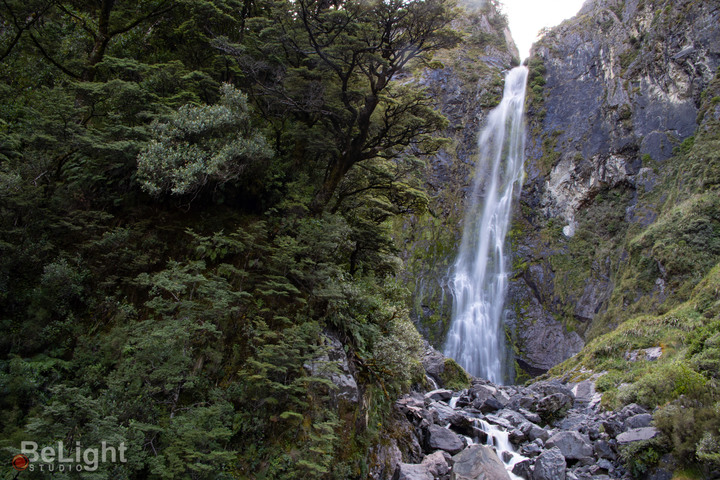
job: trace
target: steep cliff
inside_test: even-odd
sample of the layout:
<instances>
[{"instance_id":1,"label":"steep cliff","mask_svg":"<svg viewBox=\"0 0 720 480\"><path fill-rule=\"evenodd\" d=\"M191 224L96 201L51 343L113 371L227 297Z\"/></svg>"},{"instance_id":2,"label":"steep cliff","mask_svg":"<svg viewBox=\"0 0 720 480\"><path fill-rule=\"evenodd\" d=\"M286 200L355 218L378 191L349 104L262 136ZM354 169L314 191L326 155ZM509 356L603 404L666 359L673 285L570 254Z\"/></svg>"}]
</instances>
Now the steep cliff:
<instances>
[{"instance_id":1,"label":"steep cliff","mask_svg":"<svg viewBox=\"0 0 720 480\"><path fill-rule=\"evenodd\" d=\"M512 236L516 274L510 289L510 324L520 363L531 374L544 371L580 350L584 342L610 330L635 314L665 311L687 299L692 289L718 261L718 217L711 210L717 207L717 155L711 145L717 142L717 101L715 88L720 60L720 4L716 2L649 0L589 0L577 16L546 33L533 49L529 64L527 176Z\"/></svg>"},{"instance_id":2,"label":"steep cliff","mask_svg":"<svg viewBox=\"0 0 720 480\"><path fill-rule=\"evenodd\" d=\"M428 89L450 124L442 134L448 141L439 154L429 159L423 176L430 197L427 213L403 217L395 227L397 242L405 265L401 277L413 294L412 315L419 329L428 340L438 348L442 345L450 318L451 301L446 278L460 242L465 203L471 187L478 147L477 142L478 132L490 110L498 105L502 97L505 71L518 63L518 53L507 26L507 19L501 14L495 1L461 2L461 11L453 26L465 36L459 46L436 55L434 62L420 74L416 82Z\"/></svg>"}]
</instances>

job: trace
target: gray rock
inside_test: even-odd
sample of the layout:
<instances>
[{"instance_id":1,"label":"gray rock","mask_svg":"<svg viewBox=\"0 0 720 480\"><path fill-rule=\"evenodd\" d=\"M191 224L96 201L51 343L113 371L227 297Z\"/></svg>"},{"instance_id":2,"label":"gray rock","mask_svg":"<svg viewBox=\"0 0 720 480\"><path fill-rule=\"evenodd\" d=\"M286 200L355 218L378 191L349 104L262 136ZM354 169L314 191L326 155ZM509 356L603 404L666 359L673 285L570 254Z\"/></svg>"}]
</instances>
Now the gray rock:
<instances>
[{"instance_id":1,"label":"gray rock","mask_svg":"<svg viewBox=\"0 0 720 480\"><path fill-rule=\"evenodd\" d=\"M400 463L397 468L393 477L393 480L434 480L435 476L431 473L426 465L418 464L412 464Z\"/></svg>"},{"instance_id":2,"label":"gray rock","mask_svg":"<svg viewBox=\"0 0 720 480\"><path fill-rule=\"evenodd\" d=\"M453 455L458 453L465 448L465 440L450 430L437 425L430 425L427 429L425 445L426 445L426 452L430 453L436 450L444 450Z\"/></svg>"},{"instance_id":3,"label":"gray rock","mask_svg":"<svg viewBox=\"0 0 720 480\"><path fill-rule=\"evenodd\" d=\"M544 445L549 448L557 447L566 459L579 460L593 456L593 449L588 440L582 436L579 432L573 431L562 431L552 435Z\"/></svg>"},{"instance_id":4,"label":"gray rock","mask_svg":"<svg viewBox=\"0 0 720 480\"><path fill-rule=\"evenodd\" d=\"M542 453L543 449L543 444L540 440L539 443L533 442L522 446L520 450L521 455L527 457L535 457Z\"/></svg>"},{"instance_id":5,"label":"gray rock","mask_svg":"<svg viewBox=\"0 0 720 480\"><path fill-rule=\"evenodd\" d=\"M485 419L488 423L499 426L506 430L513 430L513 425L509 421L504 418L499 417L495 415L490 414L485 416Z\"/></svg>"},{"instance_id":6,"label":"gray rock","mask_svg":"<svg viewBox=\"0 0 720 480\"><path fill-rule=\"evenodd\" d=\"M627 418L623 425L625 430L641 428L650 426L650 424L652 421L652 415L645 413L640 413Z\"/></svg>"},{"instance_id":7,"label":"gray rock","mask_svg":"<svg viewBox=\"0 0 720 480\"><path fill-rule=\"evenodd\" d=\"M422 464L423 466L427 467L429 473L434 477L439 477L445 475L449 472L450 468L446 457L447 453L443 451L438 451L429 455L423 459Z\"/></svg>"},{"instance_id":8,"label":"gray rock","mask_svg":"<svg viewBox=\"0 0 720 480\"><path fill-rule=\"evenodd\" d=\"M504 465L500 460L495 452L491 447L484 445L473 445L453 457L454 462L451 480L511 480Z\"/></svg>"},{"instance_id":9,"label":"gray rock","mask_svg":"<svg viewBox=\"0 0 720 480\"><path fill-rule=\"evenodd\" d=\"M572 405L573 401L571 397L562 393L555 393L542 398L538 403L537 412L541 417L546 419L559 414L569 409Z\"/></svg>"},{"instance_id":10,"label":"gray rock","mask_svg":"<svg viewBox=\"0 0 720 480\"><path fill-rule=\"evenodd\" d=\"M518 428L516 428L509 432L508 437L509 439L514 445L518 445L526 441L527 437L523 431Z\"/></svg>"},{"instance_id":11,"label":"gray rock","mask_svg":"<svg viewBox=\"0 0 720 480\"><path fill-rule=\"evenodd\" d=\"M432 378L436 385L442 387L442 374L444 373L445 363L445 356L431 345L427 341L425 344L425 352L422 361L423 366L427 374Z\"/></svg>"},{"instance_id":12,"label":"gray rock","mask_svg":"<svg viewBox=\"0 0 720 480\"><path fill-rule=\"evenodd\" d=\"M644 441L649 440L658 436L660 432L654 427L645 427L643 428L631 429L617 436L617 441L619 445L623 445L634 442L640 441Z\"/></svg>"},{"instance_id":13,"label":"gray rock","mask_svg":"<svg viewBox=\"0 0 720 480\"><path fill-rule=\"evenodd\" d=\"M333 334L328 333L324 333L322 337L322 342L327 348L326 353L318 358L303 366L311 375L330 380L338 388L330 390L330 397L336 404L340 401L344 401L352 403L357 403L359 399L359 392L357 383L354 376L342 342Z\"/></svg>"},{"instance_id":14,"label":"gray rock","mask_svg":"<svg viewBox=\"0 0 720 480\"><path fill-rule=\"evenodd\" d=\"M625 360L632 362L636 362L640 360L654 361L658 359L662 356L662 351L661 347L653 347L651 348L634 350L630 351L625 354Z\"/></svg>"},{"instance_id":15,"label":"gray rock","mask_svg":"<svg viewBox=\"0 0 720 480\"><path fill-rule=\"evenodd\" d=\"M428 403L441 401L448 402L452 397L453 393L451 390L443 389L436 389L425 394L425 399L429 401Z\"/></svg>"},{"instance_id":16,"label":"gray rock","mask_svg":"<svg viewBox=\"0 0 720 480\"><path fill-rule=\"evenodd\" d=\"M612 450L611 446L607 441L603 440L597 440L594 444L594 448L595 454L598 458L602 459L615 460L616 458L615 452Z\"/></svg>"},{"instance_id":17,"label":"gray rock","mask_svg":"<svg viewBox=\"0 0 720 480\"><path fill-rule=\"evenodd\" d=\"M528 420L533 423L537 424L541 422L541 420L540 416L524 408L519 408L518 411L521 414Z\"/></svg>"},{"instance_id":18,"label":"gray rock","mask_svg":"<svg viewBox=\"0 0 720 480\"><path fill-rule=\"evenodd\" d=\"M387 444L379 444L371 449L370 453L371 465L368 473L368 477L373 480L379 480L388 478L395 472L402 459L402 454L395 439L390 439Z\"/></svg>"},{"instance_id":19,"label":"gray rock","mask_svg":"<svg viewBox=\"0 0 720 480\"><path fill-rule=\"evenodd\" d=\"M526 459L517 463L513 466L512 473L517 476L518 476L524 479L532 479L532 467L533 463L531 459Z\"/></svg>"},{"instance_id":20,"label":"gray rock","mask_svg":"<svg viewBox=\"0 0 720 480\"><path fill-rule=\"evenodd\" d=\"M507 409L503 409L495 413L496 416L508 420L515 428L523 423L529 420L520 413L516 411Z\"/></svg>"},{"instance_id":21,"label":"gray rock","mask_svg":"<svg viewBox=\"0 0 720 480\"><path fill-rule=\"evenodd\" d=\"M447 424L450 418L454 416L456 413L454 409L444 402L434 402L428 405L428 409L436 415L437 419L436 421L441 424Z\"/></svg>"},{"instance_id":22,"label":"gray rock","mask_svg":"<svg viewBox=\"0 0 720 480\"><path fill-rule=\"evenodd\" d=\"M541 439L544 442L548 440L550 436L549 432L541 427L533 423L529 422L524 422L519 428L529 439L531 442L537 439Z\"/></svg>"},{"instance_id":23,"label":"gray rock","mask_svg":"<svg viewBox=\"0 0 720 480\"><path fill-rule=\"evenodd\" d=\"M556 447L544 452L536 459L533 472L532 480L565 480L566 466L566 461L560 449Z\"/></svg>"}]
</instances>

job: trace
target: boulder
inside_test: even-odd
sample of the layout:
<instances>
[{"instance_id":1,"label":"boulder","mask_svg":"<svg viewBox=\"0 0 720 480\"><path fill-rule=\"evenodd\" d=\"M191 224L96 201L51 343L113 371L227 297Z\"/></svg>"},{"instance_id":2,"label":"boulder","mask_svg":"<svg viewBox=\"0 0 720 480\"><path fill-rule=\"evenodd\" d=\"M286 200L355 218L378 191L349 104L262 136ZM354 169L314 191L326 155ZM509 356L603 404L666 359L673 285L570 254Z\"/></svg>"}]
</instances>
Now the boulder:
<instances>
[{"instance_id":1,"label":"boulder","mask_svg":"<svg viewBox=\"0 0 720 480\"><path fill-rule=\"evenodd\" d=\"M455 410L446 403L444 402L434 402L428 405L428 409L432 412L435 418L435 421L441 424L447 424L450 418L456 414Z\"/></svg>"},{"instance_id":2,"label":"boulder","mask_svg":"<svg viewBox=\"0 0 720 480\"><path fill-rule=\"evenodd\" d=\"M616 455L611 446L610 443L604 440L597 440L594 444L594 451L596 456L601 459L616 460Z\"/></svg>"},{"instance_id":3,"label":"boulder","mask_svg":"<svg viewBox=\"0 0 720 480\"><path fill-rule=\"evenodd\" d=\"M564 457L571 460L581 460L593 456L593 449L588 440L582 436L578 431L560 431L549 438L545 445L546 447L551 448L555 447L559 449Z\"/></svg>"},{"instance_id":4,"label":"boulder","mask_svg":"<svg viewBox=\"0 0 720 480\"><path fill-rule=\"evenodd\" d=\"M533 423L529 422L525 422L518 427L527 437L531 442L537 439L541 439L543 442L547 441L550 436L549 432L541 427Z\"/></svg>"},{"instance_id":5,"label":"boulder","mask_svg":"<svg viewBox=\"0 0 720 480\"><path fill-rule=\"evenodd\" d=\"M444 450L453 455L458 453L465 448L465 441L455 433L448 429L437 425L431 425L427 428L425 440L425 449L428 454L436 450Z\"/></svg>"},{"instance_id":6,"label":"boulder","mask_svg":"<svg viewBox=\"0 0 720 480\"><path fill-rule=\"evenodd\" d=\"M473 445L453 457L454 462L451 480L510 480L508 473L492 447L484 445Z\"/></svg>"},{"instance_id":7,"label":"boulder","mask_svg":"<svg viewBox=\"0 0 720 480\"><path fill-rule=\"evenodd\" d=\"M569 409L573 403L573 399L571 396L560 393L555 393L542 398L538 403L537 408L538 414L543 418L547 419L557 415Z\"/></svg>"},{"instance_id":8,"label":"boulder","mask_svg":"<svg viewBox=\"0 0 720 480\"><path fill-rule=\"evenodd\" d=\"M624 445L630 443L649 440L659 435L659 431L654 427L645 427L643 428L631 429L617 436L617 441L619 445Z\"/></svg>"},{"instance_id":9,"label":"boulder","mask_svg":"<svg viewBox=\"0 0 720 480\"><path fill-rule=\"evenodd\" d=\"M528 419L518 412L513 410L508 409L504 409L495 413L496 416L503 418L507 420L515 427L517 427L528 420Z\"/></svg>"},{"instance_id":10,"label":"boulder","mask_svg":"<svg viewBox=\"0 0 720 480\"><path fill-rule=\"evenodd\" d=\"M652 415L645 413L640 413L627 418L624 423L623 426L625 430L649 427L652 420Z\"/></svg>"},{"instance_id":11,"label":"boulder","mask_svg":"<svg viewBox=\"0 0 720 480\"><path fill-rule=\"evenodd\" d=\"M560 449L556 447L544 452L536 459L533 473L532 480L565 480L566 465L566 461Z\"/></svg>"},{"instance_id":12,"label":"boulder","mask_svg":"<svg viewBox=\"0 0 720 480\"><path fill-rule=\"evenodd\" d=\"M425 394L424 398L428 401L427 403L437 402L439 401L448 402L452 397L453 392L451 390L443 389L436 389Z\"/></svg>"},{"instance_id":13,"label":"boulder","mask_svg":"<svg viewBox=\"0 0 720 480\"><path fill-rule=\"evenodd\" d=\"M535 457L542 453L543 449L543 443L540 439L533 442L523 445L520 451L521 455L527 457Z\"/></svg>"},{"instance_id":14,"label":"boulder","mask_svg":"<svg viewBox=\"0 0 720 480\"><path fill-rule=\"evenodd\" d=\"M400 463L397 468L393 477L393 480L434 480L435 477L429 471L427 466L420 464L412 464Z\"/></svg>"},{"instance_id":15,"label":"boulder","mask_svg":"<svg viewBox=\"0 0 720 480\"><path fill-rule=\"evenodd\" d=\"M518 411L521 414L528 420L533 423L537 424L541 422L541 418L535 413L531 412L528 410L524 408L519 408Z\"/></svg>"},{"instance_id":16,"label":"boulder","mask_svg":"<svg viewBox=\"0 0 720 480\"><path fill-rule=\"evenodd\" d=\"M441 451L437 451L424 458L421 464L427 468L429 473L435 477L439 477L445 475L450 471L450 467L446 458L447 453Z\"/></svg>"},{"instance_id":17,"label":"boulder","mask_svg":"<svg viewBox=\"0 0 720 480\"><path fill-rule=\"evenodd\" d=\"M521 477L523 479L532 479L532 466L533 462L529 459L525 459L517 463L513 466L512 473L517 476Z\"/></svg>"}]
</instances>

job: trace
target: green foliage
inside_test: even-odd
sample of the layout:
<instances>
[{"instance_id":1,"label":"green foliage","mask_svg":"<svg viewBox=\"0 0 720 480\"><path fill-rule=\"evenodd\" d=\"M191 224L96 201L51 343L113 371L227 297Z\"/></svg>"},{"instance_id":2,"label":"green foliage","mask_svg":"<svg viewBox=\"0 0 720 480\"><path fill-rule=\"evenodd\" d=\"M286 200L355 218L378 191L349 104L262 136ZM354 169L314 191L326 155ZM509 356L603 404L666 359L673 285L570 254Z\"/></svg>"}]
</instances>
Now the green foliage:
<instances>
[{"instance_id":1,"label":"green foliage","mask_svg":"<svg viewBox=\"0 0 720 480\"><path fill-rule=\"evenodd\" d=\"M620 455L627 469L634 478L645 478L648 471L658 463L661 457L665 452L665 447L661 442L653 439L648 441L631 443L620 448Z\"/></svg>"},{"instance_id":2,"label":"green foliage","mask_svg":"<svg viewBox=\"0 0 720 480\"><path fill-rule=\"evenodd\" d=\"M219 185L238 179L249 166L268 159L272 154L264 138L250 127L246 96L229 84L223 84L222 95L218 104L210 106L185 105L175 112L167 122L157 122L152 125L153 138L138 156L138 175L143 189L154 196L168 191L175 195L185 195L195 193L208 183Z\"/></svg>"}]
</instances>

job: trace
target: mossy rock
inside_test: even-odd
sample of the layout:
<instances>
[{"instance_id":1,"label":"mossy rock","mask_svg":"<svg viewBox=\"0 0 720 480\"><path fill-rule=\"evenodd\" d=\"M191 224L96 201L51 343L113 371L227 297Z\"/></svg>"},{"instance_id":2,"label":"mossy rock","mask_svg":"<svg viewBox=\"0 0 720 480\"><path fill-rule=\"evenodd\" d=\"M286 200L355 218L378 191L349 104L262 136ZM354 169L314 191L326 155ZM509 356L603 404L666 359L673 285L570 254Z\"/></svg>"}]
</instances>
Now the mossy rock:
<instances>
[{"instance_id":1,"label":"mossy rock","mask_svg":"<svg viewBox=\"0 0 720 480\"><path fill-rule=\"evenodd\" d=\"M444 387L456 391L462 390L470 387L470 377L468 374L457 362L450 358L446 358L444 361L444 369L440 375L440 379Z\"/></svg>"}]
</instances>

